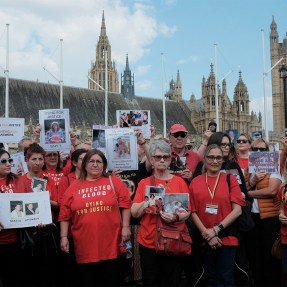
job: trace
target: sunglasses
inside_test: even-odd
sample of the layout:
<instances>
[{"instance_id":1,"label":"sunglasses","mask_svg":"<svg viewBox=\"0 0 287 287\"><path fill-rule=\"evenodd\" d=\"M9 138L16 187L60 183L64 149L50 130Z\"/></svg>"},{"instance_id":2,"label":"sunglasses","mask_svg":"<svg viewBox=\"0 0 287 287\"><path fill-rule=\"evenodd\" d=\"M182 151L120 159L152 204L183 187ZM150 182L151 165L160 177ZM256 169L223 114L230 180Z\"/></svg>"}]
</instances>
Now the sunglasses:
<instances>
[{"instance_id":1,"label":"sunglasses","mask_svg":"<svg viewBox=\"0 0 287 287\"><path fill-rule=\"evenodd\" d=\"M229 149L231 146L231 144L229 143L221 143L220 146L226 148L228 147Z\"/></svg>"},{"instance_id":2,"label":"sunglasses","mask_svg":"<svg viewBox=\"0 0 287 287\"><path fill-rule=\"evenodd\" d=\"M46 154L45 157L58 157L58 153L48 153L50 154Z\"/></svg>"},{"instance_id":3,"label":"sunglasses","mask_svg":"<svg viewBox=\"0 0 287 287\"><path fill-rule=\"evenodd\" d=\"M223 158L222 156L206 156L207 161L210 162L214 162L215 159L217 162L222 162Z\"/></svg>"},{"instance_id":4,"label":"sunglasses","mask_svg":"<svg viewBox=\"0 0 287 287\"><path fill-rule=\"evenodd\" d=\"M263 148L253 147L250 149L253 151L258 151L262 152L263 151L267 151L267 148Z\"/></svg>"},{"instance_id":5,"label":"sunglasses","mask_svg":"<svg viewBox=\"0 0 287 287\"><path fill-rule=\"evenodd\" d=\"M248 141L244 139L240 140L239 138L237 141L238 144L242 143L246 144Z\"/></svg>"},{"instance_id":6,"label":"sunglasses","mask_svg":"<svg viewBox=\"0 0 287 287\"><path fill-rule=\"evenodd\" d=\"M188 135L187 134L186 132L177 132L172 134L171 134L174 138L178 138L179 137L184 138Z\"/></svg>"},{"instance_id":7,"label":"sunglasses","mask_svg":"<svg viewBox=\"0 0 287 287\"><path fill-rule=\"evenodd\" d=\"M166 161L168 160L172 157L170 155L155 155L152 157L156 160L154 161L161 161L162 158L165 162Z\"/></svg>"},{"instance_id":8,"label":"sunglasses","mask_svg":"<svg viewBox=\"0 0 287 287\"><path fill-rule=\"evenodd\" d=\"M4 159L6 158L1 158L0 160L0 164L6 164L8 161L9 164L13 163L13 159L12 158Z\"/></svg>"}]
</instances>

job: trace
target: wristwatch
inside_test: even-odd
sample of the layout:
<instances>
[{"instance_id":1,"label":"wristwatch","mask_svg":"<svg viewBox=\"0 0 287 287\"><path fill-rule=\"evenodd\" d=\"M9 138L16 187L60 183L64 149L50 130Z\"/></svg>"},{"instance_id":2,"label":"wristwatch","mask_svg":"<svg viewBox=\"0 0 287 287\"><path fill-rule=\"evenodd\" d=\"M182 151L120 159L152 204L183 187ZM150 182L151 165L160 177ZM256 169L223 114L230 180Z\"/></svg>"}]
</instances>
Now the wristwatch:
<instances>
[{"instance_id":1,"label":"wristwatch","mask_svg":"<svg viewBox=\"0 0 287 287\"><path fill-rule=\"evenodd\" d=\"M223 224L221 223L216 223L216 224L220 229L221 230L225 229L224 228Z\"/></svg>"}]
</instances>

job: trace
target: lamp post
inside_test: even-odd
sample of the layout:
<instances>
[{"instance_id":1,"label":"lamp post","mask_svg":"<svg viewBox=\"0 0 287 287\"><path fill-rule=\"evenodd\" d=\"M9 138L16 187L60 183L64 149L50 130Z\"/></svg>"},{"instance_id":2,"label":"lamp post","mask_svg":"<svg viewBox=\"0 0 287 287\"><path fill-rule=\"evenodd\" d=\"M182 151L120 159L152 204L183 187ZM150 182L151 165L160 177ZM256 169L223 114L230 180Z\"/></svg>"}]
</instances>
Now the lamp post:
<instances>
[{"instance_id":1,"label":"lamp post","mask_svg":"<svg viewBox=\"0 0 287 287\"><path fill-rule=\"evenodd\" d=\"M9 24L6 24L7 30L6 48L6 67L5 71L6 81L5 100L5 117L8 118L9 116Z\"/></svg>"},{"instance_id":2,"label":"lamp post","mask_svg":"<svg viewBox=\"0 0 287 287\"><path fill-rule=\"evenodd\" d=\"M286 65L282 65L282 66L279 71L280 75L280 79L281 77L283 80L283 87L284 103L285 120L285 129L287 126L287 67Z\"/></svg>"},{"instance_id":3,"label":"lamp post","mask_svg":"<svg viewBox=\"0 0 287 287\"><path fill-rule=\"evenodd\" d=\"M161 57L162 71L162 92L163 108L163 137L166 138L166 112L165 97L165 93L164 72L163 55L163 53L161 53Z\"/></svg>"}]
</instances>

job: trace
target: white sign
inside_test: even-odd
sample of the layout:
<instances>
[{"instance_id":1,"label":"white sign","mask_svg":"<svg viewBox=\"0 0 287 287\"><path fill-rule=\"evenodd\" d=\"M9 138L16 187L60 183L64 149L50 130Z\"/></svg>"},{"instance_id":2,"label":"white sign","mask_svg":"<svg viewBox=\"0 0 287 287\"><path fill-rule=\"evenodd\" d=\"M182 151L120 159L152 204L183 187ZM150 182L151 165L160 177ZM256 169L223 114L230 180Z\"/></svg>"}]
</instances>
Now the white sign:
<instances>
[{"instance_id":1,"label":"white sign","mask_svg":"<svg viewBox=\"0 0 287 287\"><path fill-rule=\"evenodd\" d=\"M52 223L51 209L50 204L50 198L48 192L40 192L38 193L0 193L0 214L1 222L5 229L15 228L28 227L36 226L40 224L48 224Z\"/></svg>"},{"instance_id":2,"label":"white sign","mask_svg":"<svg viewBox=\"0 0 287 287\"><path fill-rule=\"evenodd\" d=\"M125 128L129 127L135 129L135 128L139 128L142 132L144 136L144 137L149 139L151 136L151 122L150 111L148 110L117 110L116 112L117 124L119 128Z\"/></svg>"},{"instance_id":3,"label":"white sign","mask_svg":"<svg viewBox=\"0 0 287 287\"><path fill-rule=\"evenodd\" d=\"M0 142L5 143L17 143L21 140L24 135L24 125L25 121L24 118L0 118Z\"/></svg>"},{"instance_id":4,"label":"white sign","mask_svg":"<svg viewBox=\"0 0 287 287\"><path fill-rule=\"evenodd\" d=\"M137 140L133 129L127 128L120 128L116 129L105 129L106 141L106 151L108 163L108 170L120 169L123 170L137 170L138 168Z\"/></svg>"},{"instance_id":5,"label":"white sign","mask_svg":"<svg viewBox=\"0 0 287 287\"><path fill-rule=\"evenodd\" d=\"M43 148L48 151L53 151L53 150L57 151L64 150L70 151L71 146L70 141L70 136L69 132L70 130L69 113L69 109L53 109L49 110L39 110L39 121L41 130L40 135L40 143Z\"/></svg>"}]
</instances>

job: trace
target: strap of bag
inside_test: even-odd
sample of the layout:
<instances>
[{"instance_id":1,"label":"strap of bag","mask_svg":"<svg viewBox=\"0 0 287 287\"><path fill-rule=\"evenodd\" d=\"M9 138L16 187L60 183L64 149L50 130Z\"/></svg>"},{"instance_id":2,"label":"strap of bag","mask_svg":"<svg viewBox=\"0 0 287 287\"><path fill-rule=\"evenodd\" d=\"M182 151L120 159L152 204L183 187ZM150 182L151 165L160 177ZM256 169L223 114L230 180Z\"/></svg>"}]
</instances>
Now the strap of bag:
<instances>
[{"instance_id":1,"label":"strap of bag","mask_svg":"<svg viewBox=\"0 0 287 287\"><path fill-rule=\"evenodd\" d=\"M229 192L230 194L230 174L227 174L227 181Z\"/></svg>"},{"instance_id":2,"label":"strap of bag","mask_svg":"<svg viewBox=\"0 0 287 287\"><path fill-rule=\"evenodd\" d=\"M109 179L111 187L113 191L116 201L119 213L120 221L122 225L122 219L120 210L117 196L115 190L113 182L111 177L109 174Z\"/></svg>"}]
</instances>

